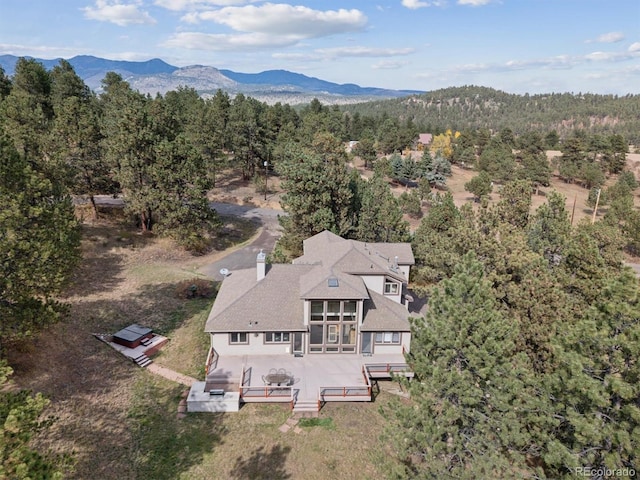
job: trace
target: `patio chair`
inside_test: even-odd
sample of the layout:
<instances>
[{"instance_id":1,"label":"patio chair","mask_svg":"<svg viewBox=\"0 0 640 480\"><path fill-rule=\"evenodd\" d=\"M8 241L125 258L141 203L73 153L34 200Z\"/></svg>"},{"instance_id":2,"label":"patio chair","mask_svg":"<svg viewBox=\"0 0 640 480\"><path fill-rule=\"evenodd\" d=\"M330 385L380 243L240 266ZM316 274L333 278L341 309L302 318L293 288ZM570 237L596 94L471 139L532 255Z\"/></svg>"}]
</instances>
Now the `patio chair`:
<instances>
[{"instance_id":1,"label":"patio chair","mask_svg":"<svg viewBox=\"0 0 640 480\"><path fill-rule=\"evenodd\" d=\"M275 368L271 368L269 371L269 375L274 375L278 373L278 372Z\"/></svg>"}]
</instances>

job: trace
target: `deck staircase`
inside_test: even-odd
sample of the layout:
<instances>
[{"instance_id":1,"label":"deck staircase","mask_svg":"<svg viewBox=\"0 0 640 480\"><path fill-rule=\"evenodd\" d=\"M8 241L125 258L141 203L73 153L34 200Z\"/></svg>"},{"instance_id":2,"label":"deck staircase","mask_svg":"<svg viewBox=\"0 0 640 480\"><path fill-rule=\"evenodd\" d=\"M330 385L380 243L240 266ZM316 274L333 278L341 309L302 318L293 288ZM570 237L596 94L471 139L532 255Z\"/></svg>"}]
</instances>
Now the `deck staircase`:
<instances>
[{"instance_id":1,"label":"deck staircase","mask_svg":"<svg viewBox=\"0 0 640 480\"><path fill-rule=\"evenodd\" d=\"M299 417L319 417L319 405L317 400L308 400L299 400L295 402L293 409L293 414Z\"/></svg>"},{"instance_id":2,"label":"deck staircase","mask_svg":"<svg viewBox=\"0 0 640 480\"><path fill-rule=\"evenodd\" d=\"M148 366L152 363L153 363L151 359L145 354L144 353L132 359L137 365L143 368L147 367Z\"/></svg>"}]
</instances>

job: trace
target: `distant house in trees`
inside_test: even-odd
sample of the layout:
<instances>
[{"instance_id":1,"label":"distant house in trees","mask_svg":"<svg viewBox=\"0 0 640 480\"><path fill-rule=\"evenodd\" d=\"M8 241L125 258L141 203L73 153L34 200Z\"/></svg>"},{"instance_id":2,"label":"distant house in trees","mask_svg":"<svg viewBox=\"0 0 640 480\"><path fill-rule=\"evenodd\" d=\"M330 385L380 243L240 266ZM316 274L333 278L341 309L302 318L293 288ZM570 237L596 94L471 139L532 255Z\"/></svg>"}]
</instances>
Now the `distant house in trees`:
<instances>
[{"instance_id":1,"label":"distant house in trees","mask_svg":"<svg viewBox=\"0 0 640 480\"><path fill-rule=\"evenodd\" d=\"M323 403L329 401L371 401L371 385L378 378L389 378L394 373L412 376L404 356L410 349L411 334L409 320L412 313L412 299L407 290L410 271L414 258L410 243L368 243L344 239L326 230L303 241L304 254L289 264L266 265L266 256L262 251L257 255L256 267L232 272L224 279L205 326L210 338L210 350L206 365L206 380L193 386L188 403L189 411L233 411L243 402L289 402L294 410L317 412Z\"/></svg>"},{"instance_id":2,"label":"distant house in trees","mask_svg":"<svg viewBox=\"0 0 640 480\"><path fill-rule=\"evenodd\" d=\"M417 144L417 149L419 150L423 150L426 148L428 148L432 141L433 137L434 136L430 133L420 133L418 137Z\"/></svg>"}]
</instances>

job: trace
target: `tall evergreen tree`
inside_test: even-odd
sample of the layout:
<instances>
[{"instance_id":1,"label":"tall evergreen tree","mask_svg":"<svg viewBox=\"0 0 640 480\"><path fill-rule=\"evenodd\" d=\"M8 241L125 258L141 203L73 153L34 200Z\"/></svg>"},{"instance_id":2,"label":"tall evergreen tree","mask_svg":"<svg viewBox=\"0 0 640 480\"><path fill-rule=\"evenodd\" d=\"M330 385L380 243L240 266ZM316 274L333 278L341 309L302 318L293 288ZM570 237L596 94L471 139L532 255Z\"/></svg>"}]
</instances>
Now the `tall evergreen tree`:
<instances>
[{"instance_id":1,"label":"tall evergreen tree","mask_svg":"<svg viewBox=\"0 0 640 480\"><path fill-rule=\"evenodd\" d=\"M380 174L375 174L372 178L365 182L361 199L361 205L358 217L358 227L355 236L358 240L369 242L399 242L406 241L409 237L408 223L402 219L402 212L398 201L391 192L388 185Z\"/></svg>"},{"instance_id":2,"label":"tall evergreen tree","mask_svg":"<svg viewBox=\"0 0 640 480\"><path fill-rule=\"evenodd\" d=\"M519 228L524 228L528 224L532 201L532 190L531 183L526 180L518 180L506 183L501 189L500 194L501 198L495 207L495 211L500 221L508 223Z\"/></svg>"},{"instance_id":3,"label":"tall evergreen tree","mask_svg":"<svg viewBox=\"0 0 640 480\"><path fill-rule=\"evenodd\" d=\"M13 479L42 479L61 480L67 465L64 457L58 457L35 450L30 444L30 440L40 431L49 426L51 419L42 419L41 416L49 401L40 393L33 395L28 391L7 388L8 384L8 377L14 372L0 359L0 478Z\"/></svg>"},{"instance_id":4,"label":"tall evergreen tree","mask_svg":"<svg viewBox=\"0 0 640 480\"><path fill-rule=\"evenodd\" d=\"M137 216L143 232L151 230L156 220L158 194L152 171L155 160L154 147L159 140L158 132L154 128L154 121L149 112L149 100L139 93L132 90L122 78L108 75L103 83L105 91L101 98L103 105L103 112L101 131L104 138L103 145L107 161L109 162L123 194L127 211ZM162 125L162 120L156 119L156 125Z\"/></svg>"},{"instance_id":5,"label":"tall evergreen tree","mask_svg":"<svg viewBox=\"0 0 640 480\"><path fill-rule=\"evenodd\" d=\"M459 233L457 228L461 221L461 213L455 205L452 194L448 192L443 195L438 195L432 202L427 214L422 220L413 237L412 246L417 265L412 270L413 280L422 283L432 284L452 275L454 265L460 261L460 255L455 247L456 238Z\"/></svg>"},{"instance_id":6,"label":"tall evergreen tree","mask_svg":"<svg viewBox=\"0 0 640 480\"><path fill-rule=\"evenodd\" d=\"M425 317L412 322L413 343L411 357L413 368L420 381L408 383L413 405L394 404L392 417L399 428L392 433L401 458L407 458L405 476L412 478L512 478L514 473L526 469L526 457L523 453L531 442L518 410L526 406L523 358L515 353L515 341L518 335L517 325L508 322L497 307L490 283L484 278L483 267L472 252L465 255L451 279L443 280L431 296L429 309Z\"/></svg>"},{"instance_id":7,"label":"tall evergreen tree","mask_svg":"<svg viewBox=\"0 0 640 480\"><path fill-rule=\"evenodd\" d=\"M11 90L2 103L2 113L5 132L12 141L17 151L31 162L41 171L47 170L42 153L42 145L48 131L49 124L53 117L53 111L51 103L51 79L49 74L42 64L32 59L20 58L16 64L12 82Z\"/></svg>"},{"instance_id":8,"label":"tall evergreen tree","mask_svg":"<svg viewBox=\"0 0 640 480\"><path fill-rule=\"evenodd\" d=\"M56 296L69 278L79 259L80 232L71 201L63 189L32 168L7 139L0 137L0 225L0 259L0 313L0 342L32 335L44 326L57 320L64 310L63 305L56 301Z\"/></svg>"},{"instance_id":9,"label":"tall evergreen tree","mask_svg":"<svg viewBox=\"0 0 640 480\"><path fill-rule=\"evenodd\" d=\"M99 214L94 195L115 193L117 187L111 177L111 172L108 164L103 157L101 148L102 136L100 129L100 111L97 99L90 91L68 62L63 60L51 71L52 87L52 103L55 115L51 128L46 148L56 167L56 174L73 194L89 196L95 218Z\"/></svg>"},{"instance_id":10,"label":"tall evergreen tree","mask_svg":"<svg viewBox=\"0 0 640 480\"><path fill-rule=\"evenodd\" d=\"M288 216L279 218L284 230L280 245L293 256L300 254L303 240L326 229L340 235L349 235L354 224L353 213L353 194L350 176L343 160L335 157L324 157L322 154L296 144L289 144L284 154L284 158L277 164L277 171L282 177L282 186L285 193L282 197L281 204Z\"/></svg>"},{"instance_id":11,"label":"tall evergreen tree","mask_svg":"<svg viewBox=\"0 0 640 480\"><path fill-rule=\"evenodd\" d=\"M554 417L560 420L544 457L548 476L552 478L574 478L576 468L597 470L638 469L637 446L640 441L640 408L638 401L640 394L640 370L637 359L640 354L640 307L638 282L633 273L628 269L623 274L606 281L597 298L584 314L565 324L561 334L557 336L555 350L560 360L558 370L544 379L550 396L554 399Z\"/></svg>"}]
</instances>

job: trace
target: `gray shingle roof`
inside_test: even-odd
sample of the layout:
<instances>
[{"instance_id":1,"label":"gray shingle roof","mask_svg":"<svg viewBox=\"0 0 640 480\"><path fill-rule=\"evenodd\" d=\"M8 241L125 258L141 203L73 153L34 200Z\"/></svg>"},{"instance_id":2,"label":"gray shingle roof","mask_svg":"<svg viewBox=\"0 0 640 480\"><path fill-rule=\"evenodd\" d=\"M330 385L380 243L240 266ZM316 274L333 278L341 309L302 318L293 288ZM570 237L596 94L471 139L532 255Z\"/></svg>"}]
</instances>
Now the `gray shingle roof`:
<instances>
[{"instance_id":1,"label":"gray shingle roof","mask_svg":"<svg viewBox=\"0 0 640 480\"><path fill-rule=\"evenodd\" d=\"M311 270L313 266L303 265L290 265L274 264L269 267L265 278L257 282L256 269L246 269L234 271L224 279L205 326L205 332L251 331L288 331L303 330L303 302L300 298L299 285L300 277Z\"/></svg>"},{"instance_id":2,"label":"gray shingle roof","mask_svg":"<svg viewBox=\"0 0 640 480\"><path fill-rule=\"evenodd\" d=\"M305 299L364 299L369 297L368 292L363 280L359 277L343 273L334 269L324 267L323 265L314 265L311 270L300 277L300 298ZM337 287L333 287L329 286L329 279L334 277L337 281Z\"/></svg>"},{"instance_id":3,"label":"gray shingle roof","mask_svg":"<svg viewBox=\"0 0 640 480\"><path fill-rule=\"evenodd\" d=\"M325 267L346 273L359 274L385 274L402 281L407 282L399 270L394 268L396 262L401 265L413 265L415 262L410 243L369 243L352 240L346 240L328 231L324 231L302 242L304 246L304 255L293 260L293 264L321 264Z\"/></svg>"},{"instance_id":4,"label":"gray shingle roof","mask_svg":"<svg viewBox=\"0 0 640 480\"><path fill-rule=\"evenodd\" d=\"M401 265L414 265L414 259L410 244L398 243L367 243L344 239L328 231L324 231L304 241L304 255L287 265L279 264L268 266L266 276L258 282L255 268L234 271L224 279L205 326L205 332L253 331L305 331L303 323L303 299L363 299L365 311L363 330L374 331L394 330L409 331L408 314L406 307L374 292L369 291L360 275L386 275L406 283L406 279L399 270L393 268L396 262ZM329 278L337 280L338 286L329 286Z\"/></svg>"},{"instance_id":5,"label":"gray shingle roof","mask_svg":"<svg viewBox=\"0 0 640 480\"><path fill-rule=\"evenodd\" d=\"M410 331L409 319L410 315L406 307L375 292L370 292L370 298L364 301L364 313L363 311L364 320L360 330L363 331Z\"/></svg>"}]
</instances>

